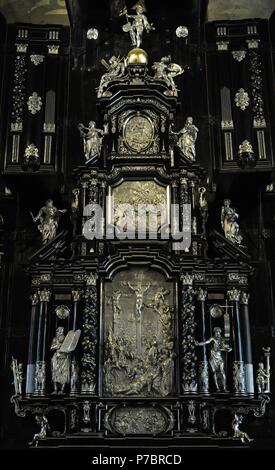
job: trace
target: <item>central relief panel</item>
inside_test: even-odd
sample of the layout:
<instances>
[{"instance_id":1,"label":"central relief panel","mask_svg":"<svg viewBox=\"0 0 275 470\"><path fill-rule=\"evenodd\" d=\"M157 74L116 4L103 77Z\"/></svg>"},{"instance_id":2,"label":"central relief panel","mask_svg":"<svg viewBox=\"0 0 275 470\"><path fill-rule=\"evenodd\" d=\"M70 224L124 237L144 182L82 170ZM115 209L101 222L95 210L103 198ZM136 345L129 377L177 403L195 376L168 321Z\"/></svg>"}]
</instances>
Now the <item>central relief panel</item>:
<instances>
[{"instance_id":1,"label":"central relief panel","mask_svg":"<svg viewBox=\"0 0 275 470\"><path fill-rule=\"evenodd\" d=\"M166 280L165 276L158 272L144 268L132 268L128 270L117 273L112 282L105 282L104 323L104 396L129 396L159 397L173 395L175 351L174 347L175 327L175 294L174 283Z\"/></svg>"}]
</instances>

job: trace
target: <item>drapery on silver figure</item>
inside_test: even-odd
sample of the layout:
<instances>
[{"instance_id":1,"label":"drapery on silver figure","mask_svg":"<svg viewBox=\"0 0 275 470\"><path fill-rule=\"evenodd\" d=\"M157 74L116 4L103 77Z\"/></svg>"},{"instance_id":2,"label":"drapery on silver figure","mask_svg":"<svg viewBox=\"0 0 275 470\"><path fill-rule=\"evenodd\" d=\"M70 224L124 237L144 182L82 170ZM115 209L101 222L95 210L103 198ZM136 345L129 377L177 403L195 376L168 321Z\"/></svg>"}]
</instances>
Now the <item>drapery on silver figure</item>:
<instances>
[{"instance_id":1,"label":"drapery on silver figure","mask_svg":"<svg viewBox=\"0 0 275 470\"><path fill-rule=\"evenodd\" d=\"M258 391L259 394L264 393L265 393L266 389L266 385L270 377L270 373L265 369L264 364L265 363L260 362L258 365L256 380Z\"/></svg>"},{"instance_id":2,"label":"drapery on silver figure","mask_svg":"<svg viewBox=\"0 0 275 470\"><path fill-rule=\"evenodd\" d=\"M73 331L69 331L65 338L64 327L58 327L56 330L56 335L53 339L50 350L54 352L51 361L52 380L54 387L54 393L64 393L65 386L70 383L71 361L70 353L74 351L77 345L80 335L80 330Z\"/></svg>"},{"instance_id":3,"label":"drapery on silver figure","mask_svg":"<svg viewBox=\"0 0 275 470\"><path fill-rule=\"evenodd\" d=\"M254 440L250 438L246 432L240 430L239 427L241 424L243 420L243 416L241 415L237 415L235 412L234 418L232 422L232 428L234 432L233 438L238 438L240 439L242 443L251 442Z\"/></svg>"},{"instance_id":4,"label":"drapery on silver figure","mask_svg":"<svg viewBox=\"0 0 275 470\"><path fill-rule=\"evenodd\" d=\"M154 72L154 79L160 80L164 80L167 86L167 87L171 89L170 91L164 93L167 95L177 96L178 90L174 81L175 77L184 73L184 68L177 64L171 62L171 56L166 56L161 58L160 62L155 62L152 67L152 69Z\"/></svg>"},{"instance_id":5,"label":"drapery on silver figure","mask_svg":"<svg viewBox=\"0 0 275 470\"><path fill-rule=\"evenodd\" d=\"M21 363L18 364L18 361L14 358L12 356L11 370L12 368L13 376L13 383L15 391L15 395L22 395L22 387L24 375L23 374L23 364Z\"/></svg>"},{"instance_id":6,"label":"drapery on silver figure","mask_svg":"<svg viewBox=\"0 0 275 470\"><path fill-rule=\"evenodd\" d=\"M100 156L102 144L102 137L104 133L103 130L95 128L96 123L91 120L86 128L83 123L78 124L78 129L83 140L84 148L84 153L86 161L90 160L93 157Z\"/></svg>"},{"instance_id":7,"label":"drapery on silver figure","mask_svg":"<svg viewBox=\"0 0 275 470\"><path fill-rule=\"evenodd\" d=\"M40 439L45 439L47 435L47 431L50 431L50 427L48 421L48 420L44 415L40 416L36 415L35 418L36 422L40 425L40 430L38 433L34 434L32 441L28 444L31 446L33 446L37 447Z\"/></svg>"},{"instance_id":8,"label":"drapery on silver figure","mask_svg":"<svg viewBox=\"0 0 275 470\"><path fill-rule=\"evenodd\" d=\"M178 132L170 131L177 136L177 145L180 149L183 155L191 161L195 161L196 157L196 152L195 145L197 137L199 131L197 127L193 123L193 117L187 117L185 126Z\"/></svg>"},{"instance_id":9,"label":"drapery on silver figure","mask_svg":"<svg viewBox=\"0 0 275 470\"><path fill-rule=\"evenodd\" d=\"M136 314L137 318L140 318L142 313L142 309L144 304L143 298L144 300L144 295L148 290L151 286L150 282L146 288L145 287L144 289L140 282L140 285L132 286L129 281L127 284L130 289L135 292L136 296L136 308L135 306Z\"/></svg>"},{"instance_id":10,"label":"drapery on silver figure","mask_svg":"<svg viewBox=\"0 0 275 470\"><path fill-rule=\"evenodd\" d=\"M144 10L143 6L138 3L131 9L136 10L136 15L128 15L126 8L122 11L121 15L126 15L127 23L122 27L123 31L130 34L132 45L138 48L142 45L142 36L145 29L148 33L156 28L154 28L153 24L150 24L145 14L144 15ZM132 23L128 20L133 19Z\"/></svg>"},{"instance_id":11,"label":"drapery on silver figure","mask_svg":"<svg viewBox=\"0 0 275 470\"><path fill-rule=\"evenodd\" d=\"M48 199L45 204L39 211L36 217L33 217L32 212L31 214L32 218L35 223L39 220L40 224L39 223L38 228L42 235L42 239L43 245L49 241L53 240L56 236L57 231L59 222L60 214L63 214L67 212L67 209L57 209L53 204L53 199Z\"/></svg>"},{"instance_id":12,"label":"drapery on silver figure","mask_svg":"<svg viewBox=\"0 0 275 470\"><path fill-rule=\"evenodd\" d=\"M101 62L104 66L106 68L107 72L102 75L99 87L97 89L97 96L98 98L104 96L104 91L110 82L114 80L119 79L123 77L125 73L125 60L126 59L113 56L109 59L109 63L108 63L103 59L102 58Z\"/></svg>"},{"instance_id":13,"label":"drapery on silver figure","mask_svg":"<svg viewBox=\"0 0 275 470\"><path fill-rule=\"evenodd\" d=\"M225 199L222 207L221 214L221 224L224 231L225 237L232 242L236 244L241 245L242 239L243 238L240 233L239 229L239 225L237 222L239 215L234 208L230 207L231 203L231 199Z\"/></svg>"},{"instance_id":14,"label":"drapery on silver figure","mask_svg":"<svg viewBox=\"0 0 275 470\"><path fill-rule=\"evenodd\" d=\"M203 342L196 342L196 346L204 346L211 343L210 356L209 362L213 373L214 380L216 387L217 391L220 391L220 383L224 392L227 392L226 385L226 376L224 366L224 361L222 353L225 352L229 352L233 349L230 348L226 342L225 338L221 334L221 328L215 326L214 331L214 336Z\"/></svg>"}]
</instances>

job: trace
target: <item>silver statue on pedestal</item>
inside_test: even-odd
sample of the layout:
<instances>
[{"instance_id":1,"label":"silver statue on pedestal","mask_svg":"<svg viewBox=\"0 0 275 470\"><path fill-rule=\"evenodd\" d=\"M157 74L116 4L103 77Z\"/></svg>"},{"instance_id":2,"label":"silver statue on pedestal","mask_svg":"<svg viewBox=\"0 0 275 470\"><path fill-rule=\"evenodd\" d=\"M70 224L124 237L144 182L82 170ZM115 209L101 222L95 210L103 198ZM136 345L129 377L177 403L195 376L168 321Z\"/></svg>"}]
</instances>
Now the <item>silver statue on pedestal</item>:
<instances>
[{"instance_id":1,"label":"silver statue on pedestal","mask_svg":"<svg viewBox=\"0 0 275 470\"><path fill-rule=\"evenodd\" d=\"M221 214L221 224L224 231L225 237L232 242L238 245L241 245L242 237L239 230L239 225L237 221L240 215L231 207L231 199L225 199L222 207Z\"/></svg>"},{"instance_id":2,"label":"silver statue on pedestal","mask_svg":"<svg viewBox=\"0 0 275 470\"><path fill-rule=\"evenodd\" d=\"M33 221L35 222L39 221L38 228L42 235L42 239L43 245L50 241L54 239L56 235L58 227L60 215L66 213L68 209L57 209L53 204L53 199L48 199L45 204L39 211L36 217L33 217L32 213L31 213Z\"/></svg>"},{"instance_id":3,"label":"silver statue on pedestal","mask_svg":"<svg viewBox=\"0 0 275 470\"><path fill-rule=\"evenodd\" d=\"M187 117L185 126L178 132L171 131L171 133L177 136L177 145L180 149L182 153L188 160L192 161L196 161L196 152L195 145L197 137L199 131L197 127L193 123L193 117Z\"/></svg>"},{"instance_id":4,"label":"silver statue on pedestal","mask_svg":"<svg viewBox=\"0 0 275 470\"><path fill-rule=\"evenodd\" d=\"M86 161L87 161L94 157L99 157L101 152L103 136L104 133L103 130L95 128L96 123L94 121L90 121L87 128L81 122L78 126L78 129L83 140L84 148L84 153Z\"/></svg>"},{"instance_id":5,"label":"silver statue on pedestal","mask_svg":"<svg viewBox=\"0 0 275 470\"><path fill-rule=\"evenodd\" d=\"M132 9L136 9L136 15L128 15L126 8L121 13L121 15L126 15L127 23L122 27L123 31L130 34L132 45L138 48L142 45L142 36L145 29L148 33L155 29L153 25L149 23L148 19L144 13L144 8L141 4L137 3ZM128 20L130 19L134 20L131 22Z\"/></svg>"},{"instance_id":6,"label":"silver statue on pedestal","mask_svg":"<svg viewBox=\"0 0 275 470\"><path fill-rule=\"evenodd\" d=\"M234 433L233 437L236 438L240 439L242 443L251 442L254 440L250 438L246 432L240 430L239 427L243 421L243 416L235 413L234 418L232 422L232 428L234 432Z\"/></svg>"},{"instance_id":7,"label":"silver statue on pedestal","mask_svg":"<svg viewBox=\"0 0 275 470\"><path fill-rule=\"evenodd\" d=\"M177 96L178 90L174 81L175 77L184 73L184 68L177 64L171 62L171 56L166 56L161 58L160 62L155 62L152 67L152 69L154 72L154 79L160 80L164 80L167 86L170 90L165 92L164 95Z\"/></svg>"},{"instance_id":8,"label":"silver statue on pedestal","mask_svg":"<svg viewBox=\"0 0 275 470\"><path fill-rule=\"evenodd\" d=\"M13 383L15 391L15 395L22 395L22 387L24 375L23 374L23 364L21 363L18 364L18 361L14 358L12 356L11 370L12 368L13 376Z\"/></svg>"},{"instance_id":9,"label":"silver statue on pedestal","mask_svg":"<svg viewBox=\"0 0 275 470\"><path fill-rule=\"evenodd\" d=\"M210 351L210 357L209 361L213 374L214 380L216 387L217 391L220 391L220 386L225 393L227 391L226 386L226 376L224 366L223 352L230 352L233 348L229 347L225 339L221 334L221 328L215 326L214 331L214 336L205 341L200 343L196 342L196 346L204 346L208 344L212 344Z\"/></svg>"},{"instance_id":10,"label":"silver statue on pedestal","mask_svg":"<svg viewBox=\"0 0 275 470\"><path fill-rule=\"evenodd\" d=\"M109 59L108 63L103 59L102 58L101 62L104 66L106 68L107 72L102 75L99 87L97 89L97 97L99 98L103 96L107 96L107 93L104 91L107 87L111 81L120 79L124 76L126 67L125 64L125 60L126 59L113 56Z\"/></svg>"},{"instance_id":11,"label":"silver statue on pedestal","mask_svg":"<svg viewBox=\"0 0 275 470\"><path fill-rule=\"evenodd\" d=\"M31 446L33 446L37 447L40 439L41 440L46 439L47 435L47 431L51 430L49 425L48 420L44 415L40 416L37 415L35 418L36 422L40 425L40 430L38 433L34 434L32 441L28 444Z\"/></svg>"},{"instance_id":12,"label":"silver statue on pedestal","mask_svg":"<svg viewBox=\"0 0 275 470\"><path fill-rule=\"evenodd\" d=\"M259 394L264 393L265 393L266 389L267 379L271 378L269 372L268 374L264 366L264 363L260 362L258 365L256 380L257 385Z\"/></svg>"},{"instance_id":13,"label":"silver statue on pedestal","mask_svg":"<svg viewBox=\"0 0 275 470\"><path fill-rule=\"evenodd\" d=\"M70 353L74 351L78 343L80 335L80 330L73 331L69 331L65 338L64 327L58 327L56 330L56 335L53 340L51 346L51 351L54 351L51 361L52 380L54 387L54 393L64 393L65 386L70 383L71 364L71 360Z\"/></svg>"}]
</instances>

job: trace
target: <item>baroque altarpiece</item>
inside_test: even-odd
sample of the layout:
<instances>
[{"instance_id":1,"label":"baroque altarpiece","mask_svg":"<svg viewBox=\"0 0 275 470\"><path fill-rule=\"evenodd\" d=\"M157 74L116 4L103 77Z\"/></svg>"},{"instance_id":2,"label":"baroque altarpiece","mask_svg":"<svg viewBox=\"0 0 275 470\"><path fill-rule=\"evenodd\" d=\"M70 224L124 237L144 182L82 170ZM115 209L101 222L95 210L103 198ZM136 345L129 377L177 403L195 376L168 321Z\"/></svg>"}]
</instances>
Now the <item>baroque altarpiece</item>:
<instances>
[{"instance_id":1,"label":"baroque altarpiece","mask_svg":"<svg viewBox=\"0 0 275 470\"><path fill-rule=\"evenodd\" d=\"M69 204L49 198L36 216L31 213L29 223L36 225L40 246L31 250L24 271L30 280L31 290L25 293L27 300L30 295L28 352L25 361L20 356L11 359L15 390L11 402L19 418L34 417L32 446L80 446L95 443L115 443L126 437L132 443L154 439L158 442L197 445L238 445L254 439L253 432L245 433L246 425L263 420L271 398L270 344L258 342L252 334L250 313L251 283L256 269L239 227L241 223L228 195L221 201L214 223L211 212L215 183L212 172L202 164L204 149L199 143L201 130L190 110L179 104L189 67L185 63L177 64L170 55L151 61L149 36L154 36L154 29L144 8L137 5L123 27L125 56L106 56L95 89L97 110L82 124L76 125L76 138L80 163L72 168ZM24 63L31 61L33 82L30 89L37 91L39 86L35 74L39 67L49 74L50 86L39 93L46 101L33 92L28 99L28 121L24 117L18 98L14 98L6 145L5 173L34 172L46 175L48 187L55 184L48 174L59 165L56 150L64 142L59 122L67 102L56 102L60 85L49 62L57 60L59 47L67 47L65 33L53 29L46 52L35 53L35 33L19 27L16 40L15 87L26 86ZM256 94L262 91L252 84L254 129L234 130L238 119L231 114L245 111L249 99L243 88L238 90L233 108L229 82L225 69L217 66L222 84L217 102L210 99L209 105L221 124L211 137L215 149L214 164L222 173L257 169L268 172L272 166L272 154L264 105L257 104ZM218 24L215 38L212 25L207 31L209 43L214 42L208 56L209 76L213 73L215 62L231 52L229 27ZM231 58L235 67L242 67L242 60L249 60L252 75L259 72L259 36L255 28L249 43ZM68 65L63 57L60 67L65 80ZM176 30L179 38L188 35L187 27ZM148 33L146 51L142 48L146 29ZM33 143L39 127L42 140Z\"/></svg>"}]
</instances>

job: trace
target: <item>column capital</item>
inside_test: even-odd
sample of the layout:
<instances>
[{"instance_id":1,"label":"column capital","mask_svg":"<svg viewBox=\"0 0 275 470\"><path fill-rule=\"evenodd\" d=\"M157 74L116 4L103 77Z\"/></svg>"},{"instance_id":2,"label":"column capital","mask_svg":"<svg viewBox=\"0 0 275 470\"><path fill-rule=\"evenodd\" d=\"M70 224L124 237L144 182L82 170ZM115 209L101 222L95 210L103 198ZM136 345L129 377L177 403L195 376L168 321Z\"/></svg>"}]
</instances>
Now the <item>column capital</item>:
<instances>
[{"instance_id":1,"label":"column capital","mask_svg":"<svg viewBox=\"0 0 275 470\"><path fill-rule=\"evenodd\" d=\"M229 290L228 290L227 294L230 301L234 301L239 302L241 293L242 292L234 287Z\"/></svg>"},{"instance_id":2,"label":"column capital","mask_svg":"<svg viewBox=\"0 0 275 470\"><path fill-rule=\"evenodd\" d=\"M198 291L196 291L197 300L203 302L206 300L207 294L207 290L200 288L199 287Z\"/></svg>"},{"instance_id":3,"label":"column capital","mask_svg":"<svg viewBox=\"0 0 275 470\"><path fill-rule=\"evenodd\" d=\"M248 305L249 300L250 296L251 295L247 292L243 292L245 291L241 292L240 299L241 304Z\"/></svg>"},{"instance_id":4,"label":"column capital","mask_svg":"<svg viewBox=\"0 0 275 470\"><path fill-rule=\"evenodd\" d=\"M38 294L41 302L49 302L50 300L51 295L51 291L50 290L45 288L45 289L41 290L43 291L38 291Z\"/></svg>"},{"instance_id":5,"label":"column capital","mask_svg":"<svg viewBox=\"0 0 275 470\"><path fill-rule=\"evenodd\" d=\"M184 285L188 286L186 285L192 286L193 284L194 277L193 274L186 273L182 273L181 276L181 280L183 284Z\"/></svg>"}]
</instances>

